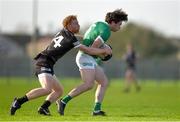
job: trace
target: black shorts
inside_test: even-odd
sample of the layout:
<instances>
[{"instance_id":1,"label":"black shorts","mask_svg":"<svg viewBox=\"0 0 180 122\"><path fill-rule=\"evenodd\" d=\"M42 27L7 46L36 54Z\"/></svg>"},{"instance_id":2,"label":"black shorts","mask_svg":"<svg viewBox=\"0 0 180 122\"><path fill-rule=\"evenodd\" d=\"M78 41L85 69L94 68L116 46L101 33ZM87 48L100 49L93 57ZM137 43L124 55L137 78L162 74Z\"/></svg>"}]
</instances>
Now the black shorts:
<instances>
[{"instance_id":1,"label":"black shorts","mask_svg":"<svg viewBox=\"0 0 180 122\"><path fill-rule=\"evenodd\" d=\"M35 63L35 75L38 76L39 74L46 73L53 75L54 75L54 71L53 68L54 62L47 56L40 54L39 54L34 58L36 62Z\"/></svg>"},{"instance_id":2,"label":"black shorts","mask_svg":"<svg viewBox=\"0 0 180 122\"><path fill-rule=\"evenodd\" d=\"M54 73L54 72L53 68L40 66L36 65L35 68L35 75L38 76L39 74L46 73L51 74L53 77Z\"/></svg>"}]
</instances>

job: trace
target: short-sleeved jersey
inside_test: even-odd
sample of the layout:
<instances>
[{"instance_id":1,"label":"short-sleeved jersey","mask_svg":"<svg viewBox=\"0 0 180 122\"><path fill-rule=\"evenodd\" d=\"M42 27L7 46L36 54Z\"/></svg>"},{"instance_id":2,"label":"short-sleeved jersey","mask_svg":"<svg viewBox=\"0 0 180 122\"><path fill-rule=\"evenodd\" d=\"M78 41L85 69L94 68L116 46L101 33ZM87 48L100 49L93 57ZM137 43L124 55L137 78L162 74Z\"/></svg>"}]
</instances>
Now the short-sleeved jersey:
<instances>
[{"instance_id":1,"label":"short-sleeved jersey","mask_svg":"<svg viewBox=\"0 0 180 122\"><path fill-rule=\"evenodd\" d=\"M105 22L97 22L93 24L92 24L88 30L86 32L84 36L83 41L82 43L87 46L91 46L95 40L96 38L100 36L103 40L105 42L108 40L111 34L111 31L109 25Z\"/></svg>"},{"instance_id":2,"label":"short-sleeved jersey","mask_svg":"<svg viewBox=\"0 0 180 122\"><path fill-rule=\"evenodd\" d=\"M48 66L52 67L59 58L60 58L70 50L73 48L79 47L80 43L74 35L74 34L69 31L65 29L62 29L61 31L56 34L56 35L52 40L48 47L43 51L36 56L35 59L36 61L39 58L43 59L42 60L38 62L37 61L37 65L41 66L50 67Z\"/></svg>"}]
</instances>

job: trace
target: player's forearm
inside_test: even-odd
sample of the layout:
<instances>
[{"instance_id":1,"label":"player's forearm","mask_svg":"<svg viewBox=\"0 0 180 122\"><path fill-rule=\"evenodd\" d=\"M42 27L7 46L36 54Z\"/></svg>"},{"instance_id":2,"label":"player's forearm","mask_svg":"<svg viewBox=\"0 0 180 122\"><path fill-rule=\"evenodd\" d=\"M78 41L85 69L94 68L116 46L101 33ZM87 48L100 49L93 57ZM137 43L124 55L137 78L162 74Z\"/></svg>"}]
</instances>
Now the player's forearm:
<instances>
[{"instance_id":1,"label":"player's forearm","mask_svg":"<svg viewBox=\"0 0 180 122\"><path fill-rule=\"evenodd\" d=\"M83 45L82 44L79 48L80 50L88 54L93 55L100 55L105 53L107 52L103 49L91 47L87 47Z\"/></svg>"},{"instance_id":2,"label":"player's forearm","mask_svg":"<svg viewBox=\"0 0 180 122\"><path fill-rule=\"evenodd\" d=\"M93 55L101 55L106 53L107 52L103 49L90 47L87 51L88 54Z\"/></svg>"}]
</instances>

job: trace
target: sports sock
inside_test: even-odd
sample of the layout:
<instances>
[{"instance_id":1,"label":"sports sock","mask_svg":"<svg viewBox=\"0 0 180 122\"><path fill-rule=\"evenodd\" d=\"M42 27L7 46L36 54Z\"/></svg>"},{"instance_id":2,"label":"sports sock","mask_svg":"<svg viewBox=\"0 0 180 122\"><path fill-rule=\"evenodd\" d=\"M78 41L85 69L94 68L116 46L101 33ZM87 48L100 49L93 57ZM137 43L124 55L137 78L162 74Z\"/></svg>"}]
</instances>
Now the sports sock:
<instances>
[{"instance_id":1,"label":"sports sock","mask_svg":"<svg viewBox=\"0 0 180 122\"><path fill-rule=\"evenodd\" d=\"M72 99L72 97L68 95L64 96L66 97L63 97L62 101L66 104Z\"/></svg>"},{"instance_id":2,"label":"sports sock","mask_svg":"<svg viewBox=\"0 0 180 122\"><path fill-rule=\"evenodd\" d=\"M44 102L41 107L44 108L48 108L51 104L51 102L47 100L45 101Z\"/></svg>"},{"instance_id":3,"label":"sports sock","mask_svg":"<svg viewBox=\"0 0 180 122\"><path fill-rule=\"evenodd\" d=\"M17 99L17 101L20 102L18 103L22 105L24 103L28 101L28 99L26 95L22 97Z\"/></svg>"},{"instance_id":4,"label":"sports sock","mask_svg":"<svg viewBox=\"0 0 180 122\"><path fill-rule=\"evenodd\" d=\"M101 104L102 103L99 102L95 103L94 110L94 112L100 111L101 109Z\"/></svg>"}]
</instances>

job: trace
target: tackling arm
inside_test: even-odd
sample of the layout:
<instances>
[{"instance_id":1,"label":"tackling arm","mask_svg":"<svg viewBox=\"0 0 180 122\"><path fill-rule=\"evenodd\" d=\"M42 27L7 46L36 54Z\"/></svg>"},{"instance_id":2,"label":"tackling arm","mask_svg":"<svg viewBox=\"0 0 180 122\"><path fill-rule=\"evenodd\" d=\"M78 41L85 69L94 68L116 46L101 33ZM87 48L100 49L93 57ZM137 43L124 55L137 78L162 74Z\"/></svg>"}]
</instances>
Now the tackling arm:
<instances>
[{"instance_id":1,"label":"tackling arm","mask_svg":"<svg viewBox=\"0 0 180 122\"><path fill-rule=\"evenodd\" d=\"M108 54L106 53L111 54L112 52L112 50L107 48L103 49L91 47L87 47L87 46L81 44L79 47L80 50L90 55L95 55Z\"/></svg>"}]
</instances>

